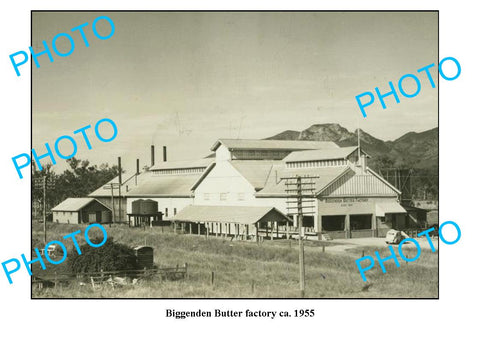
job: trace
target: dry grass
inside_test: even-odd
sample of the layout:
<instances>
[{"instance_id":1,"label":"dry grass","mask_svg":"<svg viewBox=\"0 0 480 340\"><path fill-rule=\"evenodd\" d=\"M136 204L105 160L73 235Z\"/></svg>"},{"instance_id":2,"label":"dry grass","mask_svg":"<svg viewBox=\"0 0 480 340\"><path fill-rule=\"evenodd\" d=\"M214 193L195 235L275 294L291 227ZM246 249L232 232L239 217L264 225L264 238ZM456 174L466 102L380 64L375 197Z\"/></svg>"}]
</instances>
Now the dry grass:
<instances>
[{"instance_id":1,"label":"dry grass","mask_svg":"<svg viewBox=\"0 0 480 340\"><path fill-rule=\"evenodd\" d=\"M296 241L292 241L292 247L285 241L266 241L259 245L248 242L236 242L212 237L208 240L203 236L162 233L158 228L143 230L124 227L107 228L108 234L119 242L133 246L146 244L153 247L156 265L169 267L188 263L188 279L180 281L172 281L150 280L141 282L137 285L113 289L109 286L95 291L89 285L80 287L77 281L65 286L33 291L33 298L298 298L298 251ZM355 264L355 259L361 256L362 249L366 250L365 255L372 255L376 249L361 248L343 253L329 252L328 247L322 252L321 242L311 242L305 248L306 278L306 298L438 298L438 253L424 252L418 260L408 265L401 261L401 267L397 268L392 260L386 263L387 273L383 274L379 266L367 272L368 287L362 279ZM61 225L49 226L49 239L60 239L66 234L85 227ZM41 226L33 224L33 240L42 238ZM60 272L69 270L64 265L54 266L49 264L47 272L51 274L52 270ZM39 267L34 269L38 276L46 273ZM215 272L215 283L211 284L211 272ZM387 249L380 249L380 254L387 256ZM65 241L66 245L71 246L70 241Z\"/></svg>"}]
</instances>

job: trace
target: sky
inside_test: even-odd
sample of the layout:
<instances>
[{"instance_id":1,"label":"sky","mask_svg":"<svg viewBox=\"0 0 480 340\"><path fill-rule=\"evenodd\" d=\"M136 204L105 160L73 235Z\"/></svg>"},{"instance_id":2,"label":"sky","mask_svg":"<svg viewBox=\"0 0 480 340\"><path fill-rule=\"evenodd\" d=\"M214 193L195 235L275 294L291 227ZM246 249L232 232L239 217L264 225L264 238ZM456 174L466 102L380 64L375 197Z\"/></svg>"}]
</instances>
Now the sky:
<instances>
[{"instance_id":1,"label":"sky","mask_svg":"<svg viewBox=\"0 0 480 340\"><path fill-rule=\"evenodd\" d=\"M150 144L156 145L156 161L161 160L161 146L167 145L169 160L196 159L207 155L217 138L265 138L287 130L303 130L314 124L337 123L352 131L358 127L376 137L385 140L393 140L410 131L421 132L438 126L438 86L433 90L424 74L416 73L420 68L433 63L438 64L438 14L434 12L133 12L34 12L32 20L32 48L41 52L43 39L51 46L53 36L69 31L76 44L73 53L66 58L53 54L54 63L45 55L38 57L40 68L32 67L32 145L39 154L44 152L46 142L53 146L57 138L63 135L73 136L73 131L104 118L111 118L118 126L118 135L112 142L104 143L96 139L93 129L88 132L93 147L89 151L79 134L75 138L78 144L77 158L90 160L93 164L107 163L116 164L118 156L122 157L122 164L127 171L135 170L135 159L140 158L140 165L150 165ZM367 109L367 118L363 118L354 96L378 87L386 94L389 80L397 85L399 78L408 72L420 78L422 86L419 94L413 98L400 97L400 103L396 103L392 96L386 98L387 109L383 109L377 101ZM105 14L113 20L115 27L114 35L108 40L97 39L92 32L93 19ZM70 32L72 28L87 22L85 34L90 46L86 47L79 32ZM112 28L102 19L96 27L101 35L107 35ZM71 49L67 39L59 37L56 48L64 52ZM65 160L59 160L53 169L59 173L66 168ZM66 155L72 149L65 140L59 146ZM405 91L414 92L413 82L405 81ZM437 67L432 70L434 82L438 84Z\"/></svg>"}]
</instances>

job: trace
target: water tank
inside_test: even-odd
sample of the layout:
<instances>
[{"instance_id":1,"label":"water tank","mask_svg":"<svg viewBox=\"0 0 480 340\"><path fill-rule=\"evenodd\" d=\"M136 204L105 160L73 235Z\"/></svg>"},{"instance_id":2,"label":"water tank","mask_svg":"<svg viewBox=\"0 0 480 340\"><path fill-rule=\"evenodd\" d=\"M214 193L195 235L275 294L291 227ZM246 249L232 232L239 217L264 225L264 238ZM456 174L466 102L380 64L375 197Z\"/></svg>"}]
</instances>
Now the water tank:
<instances>
[{"instance_id":1,"label":"water tank","mask_svg":"<svg viewBox=\"0 0 480 340\"><path fill-rule=\"evenodd\" d=\"M139 246L134 248L136 259L137 267L142 269L143 268L152 268L153 266L153 249L152 247L144 246Z\"/></svg>"},{"instance_id":2,"label":"water tank","mask_svg":"<svg viewBox=\"0 0 480 340\"><path fill-rule=\"evenodd\" d=\"M132 202L132 214L140 214L141 206L143 201L144 201L143 199L139 199Z\"/></svg>"},{"instance_id":3,"label":"water tank","mask_svg":"<svg viewBox=\"0 0 480 340\"><path fill-rule=\"evenodd\" d=\"M112 216L111 211L102 211L101 214L101 222L104 223L111 223L112 221Z\"/></svg>"},{"instance_id":4,"label":"water tank","mask_svg":"<svg viewBox=\"0 0 480 340\"><path fill-rule=\"evenodd\" d=\"M147 199L142 201L140 205L140 211L139 213L143 215L153 215L158 213L158 202L153 200Z\"/></svg>"},{"instance_id":5,"label":"water tank","mask_svg":"<svg viewBox=\"0 0 480 340\"><path fill-rule=\"evenodd\" d=\"M158 202L153 200L148 199L144 200L145 199L140 199L132 202L132 214L139 215L154 215L158 214Z\"/></svg>"}]
</instances>

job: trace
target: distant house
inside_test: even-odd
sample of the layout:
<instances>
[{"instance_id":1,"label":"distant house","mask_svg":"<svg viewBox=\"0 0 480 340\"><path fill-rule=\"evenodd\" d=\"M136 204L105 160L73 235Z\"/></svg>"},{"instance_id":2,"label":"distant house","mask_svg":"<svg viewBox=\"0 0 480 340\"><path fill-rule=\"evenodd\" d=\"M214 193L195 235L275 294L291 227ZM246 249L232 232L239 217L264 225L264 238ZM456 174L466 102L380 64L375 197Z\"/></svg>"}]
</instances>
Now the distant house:
<instances>
[{"instance_id":1,"label":"distant house","mask_svg":"<svg viewBox=\"0 0 480 340\"><path fill-rule=\"evenodd\" d=\"M68 198L52 209L53 217L53 222L60 223L76 224L87 223L111 223L111 209L96 199L92 198Z\"/></svg>"}]
</instances>

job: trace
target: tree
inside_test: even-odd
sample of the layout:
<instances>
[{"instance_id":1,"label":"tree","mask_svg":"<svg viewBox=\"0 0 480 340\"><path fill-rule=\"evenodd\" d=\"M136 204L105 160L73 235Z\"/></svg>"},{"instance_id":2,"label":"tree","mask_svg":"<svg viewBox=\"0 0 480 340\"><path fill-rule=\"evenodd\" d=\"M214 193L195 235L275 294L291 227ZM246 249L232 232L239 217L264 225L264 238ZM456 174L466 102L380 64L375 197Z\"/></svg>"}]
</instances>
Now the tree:
<instances>
[{"instance_id":1,"label":"tree","mask_svg":"<svg viewBox=\"0 0 480 340\"><path fill-rule=\"evenodd\" d=\"M102 246L98 248L94 248L87 244L86 243L80 246L81 254L80 256L76 251L69 252L67 263L73 273L98 272L101 270L106 271L132 270L137 268L135 252L133 249L126 245L114 242L113 238L108 238ZM104 240L101 238L91 240L92 243L99 244Z\"/></svg>"},{"instance_id":2,"label":"tree","mask_svg":"<svg viewBox=\"0 0 480 340\"><path fill-rule=\"evenodd\" d=\"M110 166L106 163L99 165L91 165L88 160L81 160L74 157L66 161L69 166L62 174L56 175L52 168L52 164L46 164L41 171L35 170L32 175L32 178L41 178L46 175L48 180L55 180L55 188L47 191L47 209L50 209L64 200L69 197L84 197L114 178L118 175L118 165ZM43 189L32 186L32 201L43 202Z\"/></svg>"}]
</instances>

